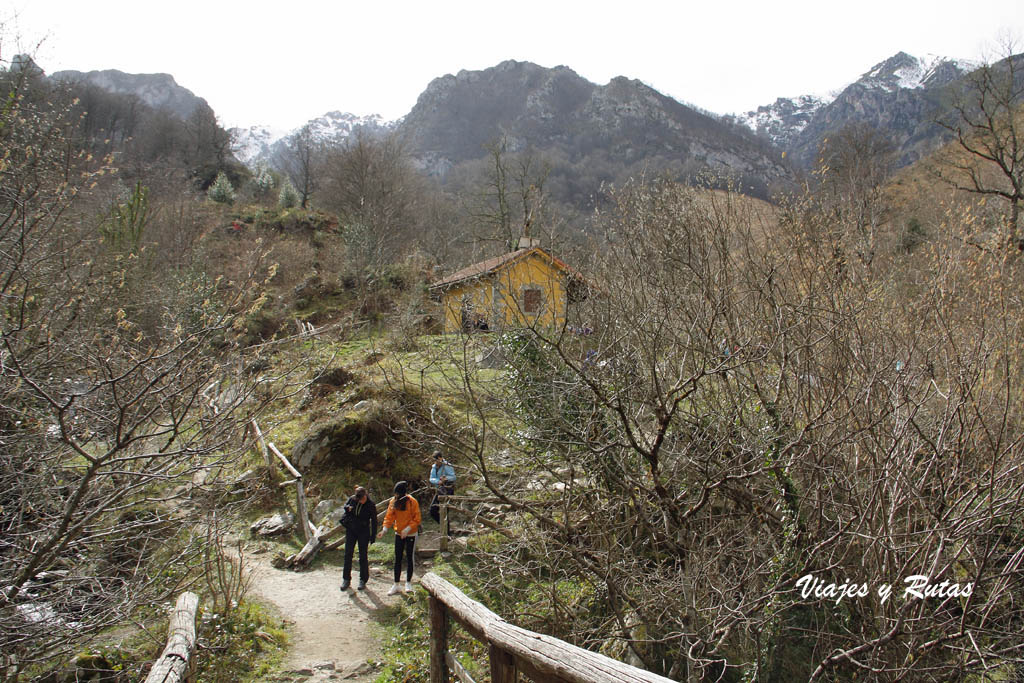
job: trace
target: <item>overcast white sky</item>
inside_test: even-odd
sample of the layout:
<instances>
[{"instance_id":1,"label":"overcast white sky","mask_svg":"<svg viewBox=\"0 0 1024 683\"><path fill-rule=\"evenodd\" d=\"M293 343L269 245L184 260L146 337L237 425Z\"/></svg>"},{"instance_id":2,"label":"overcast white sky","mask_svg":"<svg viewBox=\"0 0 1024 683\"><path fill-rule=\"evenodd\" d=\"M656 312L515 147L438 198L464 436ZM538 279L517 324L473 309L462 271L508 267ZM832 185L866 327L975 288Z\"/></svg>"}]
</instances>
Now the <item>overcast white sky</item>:
<instances>
[{"instance_id":1,"label":"overcast white sky","mask_svg":"<svg viewBox=\"0 0 1024 683\"><path fill-rule=\"evenodd\" d=\"M393 119L405 115L432 78L464 69L484 69L510 58L548 66L565 65L599 85L618 75L638 79L668 95L718 113L744 112L783 96L829 92L850 83L875 64L902 50L917 56L940 55L974 60L992 52L1000 36L1010 35L1024 52L1024 0L863 0L851 3L822 0L699 2L636 0L574 2L519 0L503 2L434 0L375 2L287 0L277 2L102 0L4 0L0 15L4 24L0 57L5 62L18 51L31 52L45 71L115 69L133 73L170 72L180 84L207 100L226 126L264 124L291 129L332 109Z\"/></svg>"}]
</instances>

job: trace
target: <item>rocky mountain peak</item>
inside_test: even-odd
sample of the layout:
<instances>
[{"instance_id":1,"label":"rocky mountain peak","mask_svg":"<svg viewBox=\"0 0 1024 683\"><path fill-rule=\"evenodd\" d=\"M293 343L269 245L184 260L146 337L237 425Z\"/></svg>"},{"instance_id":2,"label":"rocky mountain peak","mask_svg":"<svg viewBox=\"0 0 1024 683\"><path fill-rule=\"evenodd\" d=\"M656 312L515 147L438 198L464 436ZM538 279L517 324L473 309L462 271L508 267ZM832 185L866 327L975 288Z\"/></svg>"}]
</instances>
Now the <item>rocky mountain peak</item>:
<instances>
[{"instance_id":1,"label":"rocky mountain peak","mask_svg":"<svg viewBox=\"0 0 1024 683\"><path fill-rule=\"evenodd\" d=\"M922 58L914 57L902 51L878 64L861 76L856 83L865 87L881 89L886 91L909 90L942 86L963 75L969 68L969 64L946 58L932 55Z\"/></svg>"},{"instance_id":2,"label":"rocky mountain peak","mask_svg":"<svg viewBox=\"0 0 1024 683\"><path fill-rule=\"evenodd\" d=\"M552 176L581 179L565 184L572 201L585 201L601 182L618 180L650 167L686 178L706 169L760 181L758 191L763 192L767 183L785 173L772 149L746 134L662 94L638 80L619 75L603 87L586 80L565 66L551 68L510 60L480 71L465 71L433 80L400 126L422 168L443 177L453 168L485 157L487 145L503 138L510 151L533 148L553 160Z\"/></svg>"},{"instance_id":3,"label":"rocky mountain peak","mask_svg":"<svg viewBox=\"0 0 1024 683\"><path fill-rule=\"evenodd\" d=\"M876 64L835 96L826 97L804 96L797 98L783 98L745 114L726 118L745 125L787 152L789 157L805 167L813 166L821 142L832 133L853 122L869 124L888 136L900 151L899 164L909 163L926 153L935 133L930 127L939 103L936 94L940 89L962 77L973 67L970 63L937 56L917 57L902 51Z\"/></svg>"},{"instance_id":4,"label":"rocky mountain peak","mask_svg":"<svg viewBox=\"0 0 1024 683\"><path fill-rule=\"evenodd\" d=\"M43 69L36 64L32 57L26 54L17 54L11 59L10 66L10 71L17 73L23 73L35 76L41 76L45 75Z\"/></svg>"},{"instance_id":5,"label":"rocky mountain peak","mask_svg":"<svg viewBox=\"0 0 1024 683\"><path fill-rule=\"evenodd\" d=\"M234 142L233 149L237 158L248 165L254 166L260 162L272 162L291 145L301 129L308 126L313 140L320 144L328 147L342 144L344 140L357 131L362 131L372 135L385 134L396 126L398 122L386 121L377 114L363 116L341 111L330 111L292 130L286 130L264 126L253 126L249 128L232 128L231 132Z\"/></svg>"},{"instance_id":6,"label":"rocky mountain peak","mask_svg":"<svg viewBox=\"0 0 1024 683\"><path fill-rule=\"evenodd\" d=\"M784 149L789 146L808 125L817 111L828 104L830 100L821 96L804 95L791 98L781 97L771 104L761 106L756 110L740 115L726 117L726 119L745 126L759 135L766 137L776 145Z\"/></svg>"},{"instance_id":7,"label":"rocky mountain peak","mask_svg":"<svg viewBox=\"0 0 1024 683\"><path fill-rule=\"evenodd\" d=\"M61 81L70 81L95 86L112 93L138 96L140 100L152 108L166 110L183 120L188 119L199 106L210 108L205 99L197 96L191 91L179 85L171 75L166 73L146 74L132 74L110 69L109 70L84 72L69 70L55 72L50 78Z\"/></svg>"}]
</instances>

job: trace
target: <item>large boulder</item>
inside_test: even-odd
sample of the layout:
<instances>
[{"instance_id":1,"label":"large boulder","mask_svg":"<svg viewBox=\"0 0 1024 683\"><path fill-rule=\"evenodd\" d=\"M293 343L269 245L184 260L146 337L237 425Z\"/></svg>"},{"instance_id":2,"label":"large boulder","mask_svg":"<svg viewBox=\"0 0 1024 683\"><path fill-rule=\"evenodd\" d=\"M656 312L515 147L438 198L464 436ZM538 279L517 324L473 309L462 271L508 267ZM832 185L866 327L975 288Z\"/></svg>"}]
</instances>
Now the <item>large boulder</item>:
<instances>
[{"instance_id":1,"label":"large boulder","mask_svg":"<svg viewBox=\"0 0 1024 683\"><path fill-rule=\"evenodd\" d=\"M316 506L310 513L310 519L314 524L319 525L325 520L334 521L336 517L339 521L343 510L343 503L337 500L331 499L326 499L319 502Z\"/></svg>"},{"instance_id":2,"label":"large boulder","mask_svg":"<svg viewBox=\"0 0 1024 683\"><path fill-rule=\"evenodd\" d=\"M296 519L294 514L286 512L276 514L272 516L258 520L251 525L250 530L253 536L272 536L289 532L295 527Z\"/></svg>"},{"instance_id":3,"label":"large boulder","mask_svg":"<svg viewBox=\"0 0 1024 683\"><path fill-rule=\"evenodd\" d=\"M292 447L292 461L301 472L312 466L346 466L368 472L380 471L387 465L388 454L395 451L395 447L391 429L378 402L369 400L360 402L351 412L314 424L306 435Z\"/></svg>"}]
</instances>

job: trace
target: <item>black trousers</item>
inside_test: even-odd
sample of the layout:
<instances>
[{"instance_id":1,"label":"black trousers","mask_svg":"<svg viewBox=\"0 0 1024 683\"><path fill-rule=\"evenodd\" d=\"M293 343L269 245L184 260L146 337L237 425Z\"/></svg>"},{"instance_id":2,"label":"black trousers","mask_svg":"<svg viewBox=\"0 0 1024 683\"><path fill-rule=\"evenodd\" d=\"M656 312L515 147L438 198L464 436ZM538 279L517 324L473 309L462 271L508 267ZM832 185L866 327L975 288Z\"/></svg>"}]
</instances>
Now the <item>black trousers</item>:
<instances>
[{"instance_id":1,"label":"black trousers","mask_svg":"<svg viewBox=\"0 0 1024 683\"><path fill-rule=\"evenodd\" d=\"M440 523L440 505L438 499L440 495L454 495L454 485L438 485L429 509L429 514L436 522Z\"/></svg>"},{"instance_id":2,"label":"black trousers","mask_svg":"<svg viewBox=\"0 0 1024 683\"><path fill-rule=\"evenodd\" d=\"M347 581L351 580L353 557L356 546L358 545L360 567L359 572L361 581L365 582L369 580L368 546L370 539L370 530L368 529L346 530L343 573L343 580Z\"/></svg>"},{"instance_id":3,"label":"black trousers","mask_svg":"<svg viewBox=\"0 0 1024 683\"><path fill-rule=\"evenodd\" d=\"M409 536L403 539L396 533L395 538L394 580L396 584L400 582L402 565L403 553L406 557L406 580L411 581L413 576L414 564L414 548L416 536Z\"/></svg>"}]
</instances>

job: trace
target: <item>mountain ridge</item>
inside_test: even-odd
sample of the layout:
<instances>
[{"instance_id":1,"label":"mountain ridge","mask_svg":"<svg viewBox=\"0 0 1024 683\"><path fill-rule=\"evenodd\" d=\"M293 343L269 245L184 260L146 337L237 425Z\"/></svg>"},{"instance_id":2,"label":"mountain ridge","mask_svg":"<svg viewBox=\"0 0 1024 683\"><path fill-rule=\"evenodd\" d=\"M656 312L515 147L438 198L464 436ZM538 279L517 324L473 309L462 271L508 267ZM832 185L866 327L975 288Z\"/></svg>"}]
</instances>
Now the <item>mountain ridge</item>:
<instances>
[{"instance_id":1,"label":"mountain ridge","mask_svg":"<svg viewBox=\"0 0 1024 683\"><path fill-rule=\"evenodd\" d=\"M312 137L317 143L330 146L340 144L356 131L361 130L375 134L385 133L391 130L398 124L394 121L386 121L377 114L362 116L335 110L312 119L297 127L288 130L258 125L247 128L229 128L234 140L233 149L237 158L248 166L254 166L260 163L271 163L281 155L294 140L302 129L309 126Z\"/></svg>"},{"instance_id":2,"label":"mountain ridge","mask_svg":"<svg viewBox=\"0 0 1024 683\"><path fill-rule=\"evenodd\" d=\"M487 69L449 74L432 80L398 128L427 171L444 178L454 166L484 157L487 147L500 138L510 153L530 149L543 153L558 168L592 175L584 192L593 192L601 182L620 181L649 167L650 172L666 172L675 177L693 177L706 170L740 176L748 189L764 195L770 183L788 174L778 152L749 134L663 94L636 79L619 76L602 85L591 83L566 66L547 68L528 62L508 60Z\"/></svg>"},{"instance_id":3,"label":"mountain ridge","mask_svg":"<svg viewBox=\"0 0 1024 683\"><path fill-rule=\"evenodd\" d=\"M50 75L51 79L57 81L68 81L91 85L116 94L137 96L142 102L155 109L163 109L169 111L182 120L186 120L201 106L210 109L208 102L203 98L177 83L174 77L167 73L143 74L133 74L114 69L86 71L69 70L58 71Z\"/></svg>"},{"instance_id":4,"label":"mountain ridge","mask_svg":"<svg viewBox=\"0 0 1024 683\"><path fill-rule=\"evenodd\" d=\"M897 151L897 166L906 166L933 150L944 137L935 124L945 89L974 68L972 62L930 55L922 59L901 51L866 70L855 80L828 96L781 97L746 114L715 115L666 95L636 79L618 75L602 86L586 80L568 66L543 67L529 61L505 60L490 68L439 75L429 82L408 114L397 121L385 121L378 115L358 116L335 109L290 131L261 126L233 129L235 156L252 167L261 161L273 164L292 145L298 131L308 125L315 140L324 145L338 145L356 131L400 135L421 170L444 180L454 169L487 156L487 147L500 139L508 152L533 150L552 160L555 172L580 200L603 182L617 182L642 172L652 171L690 179L706 171L734 176L746 191L764 197L773 184L793 176L788 164L807 170L814 166L820 145L830 135L852 123L868 123L891 139ZM61 71L52 78L83 81L108 90L136 95L151 106L169 109L182 118L206 101L176 83L170 74L132 74L109 70L87 72ZM584 178L581 182L567 178L578 171Z\"/></svg>"},{"instance_id":5,"label":"mountain ridge","mask_svg":"<svg viewBox=\"0 0 1024 683\"><path fill-rule=\"evenodd\" d=\"M746 126L779 147L800 166L806 169L813 167L821 144L829 135L851 123L868 123L890 137L897 150L899 166L904 166L921 158L933 149L943 134L932 121L940 106L942 91L978 65L965 60L931 55L921 58L902 51L874 65L832 96L803 95L792 98L779 98L774 102L741 115L727 115L727 119Z\"/></svg>"}]
</instances>

